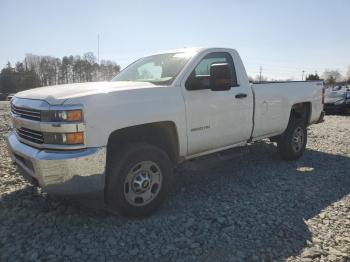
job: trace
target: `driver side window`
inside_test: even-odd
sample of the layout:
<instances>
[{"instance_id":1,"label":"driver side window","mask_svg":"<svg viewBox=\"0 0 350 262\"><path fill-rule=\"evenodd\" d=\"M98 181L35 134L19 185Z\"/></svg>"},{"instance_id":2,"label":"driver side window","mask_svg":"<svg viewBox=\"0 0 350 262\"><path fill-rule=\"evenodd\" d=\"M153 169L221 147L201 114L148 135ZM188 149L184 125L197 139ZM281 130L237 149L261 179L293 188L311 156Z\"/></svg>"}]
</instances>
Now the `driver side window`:
<instances>
[{"instance_id":1,"label":"driver side window","mask_svg":"<svg viewBox=\"0 0 350 262\"><path fill-rule=\"evenodd\" d=\"M226 52L215 52L207 55L202 59L192 72L186 82L186 89L191 90L195 90L206 89L210 88L210 69L213 64L217 64L226 63L229 65L231 76L232 81L231 85L232 87L237 86L237 79L235 70L233 60L230 54Z\"/></svg>"},{"instance_id":2,"label":"driver side window","mask_svg":"<svg viewBox=\"0 0 350 262\"><path fill-rule=\"evenodd\" d=\"M222 57L215 57L211 58L209 57L201 60L201 61L197 66L194 71L195 71L195 76L207 75L208 77L210 74L210 68L212 64L221 63L227 63L226 59Z\"/></svg>"}]
</instances>

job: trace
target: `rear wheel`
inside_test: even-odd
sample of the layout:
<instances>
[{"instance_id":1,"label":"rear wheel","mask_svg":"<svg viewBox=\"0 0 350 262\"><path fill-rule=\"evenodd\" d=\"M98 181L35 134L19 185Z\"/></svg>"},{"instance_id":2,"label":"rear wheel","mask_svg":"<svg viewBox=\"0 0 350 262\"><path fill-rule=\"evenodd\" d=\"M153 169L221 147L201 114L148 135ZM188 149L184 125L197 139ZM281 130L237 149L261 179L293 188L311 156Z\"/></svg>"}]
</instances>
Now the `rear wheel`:
<instances>
[{"instance_id":1,"label":"rear wheel","mask_svg":"<svg viewBox=\"0 0 350 262\"><path fill-rule=\"evenodd\" d=\"M108 205L114 210L129 216L146 216L153 212L163 201L170 188L173 174L172 165L170 159L164 151L152 145L146 144L138 144L129 146L122 150L112 155L110 172L108 175L107 191L106 193Z\"/></svg>"},{"instance_id":2,"label":"rear wheel","mask_svg":"<svg viewBox=\"0 0 350 262\"><path fill-rule=\"evenodd\" d=\"M280 155L282 159L289 160L296 160L300 158L304 152L307 142L307 130L304 121L292 117L285 132L279 137L277 144Z\"/></svg>"}]
</instances>

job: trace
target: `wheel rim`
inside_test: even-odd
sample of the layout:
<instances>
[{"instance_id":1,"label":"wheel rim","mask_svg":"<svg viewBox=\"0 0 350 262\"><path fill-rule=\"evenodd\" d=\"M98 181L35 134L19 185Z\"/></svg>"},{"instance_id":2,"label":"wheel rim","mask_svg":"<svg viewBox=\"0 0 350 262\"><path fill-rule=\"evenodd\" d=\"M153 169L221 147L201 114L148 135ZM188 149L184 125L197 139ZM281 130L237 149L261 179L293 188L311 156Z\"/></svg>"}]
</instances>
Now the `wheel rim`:
<instances>
[{"instance_id":1,"label":"wheel rim","mask_svg":"<svg viewBox=\"0 0 350 262\"><path fill-rule=\"evenodd\" d=\"M124 184L124 195L126 199L131 205L136 206L143 206L148 204L155 199L159 192L161 188L162 182L162 173L159 167L155 162L151 161L142 161L132 167L129 172L125 179Z\"/></svg>"},{"instance_id":2,"label":"wheel rim","mask_svg":"<svg viewBox=\"0 0 350 262\"><path fill-rule=\"evenodd\" d=\"M302 128L300 127L298 127L294 130L293 135L292 143L292 147L294 151L295 152L300 152L302 150L304 142L304 132Z\"/></svg>"}]
</instances>

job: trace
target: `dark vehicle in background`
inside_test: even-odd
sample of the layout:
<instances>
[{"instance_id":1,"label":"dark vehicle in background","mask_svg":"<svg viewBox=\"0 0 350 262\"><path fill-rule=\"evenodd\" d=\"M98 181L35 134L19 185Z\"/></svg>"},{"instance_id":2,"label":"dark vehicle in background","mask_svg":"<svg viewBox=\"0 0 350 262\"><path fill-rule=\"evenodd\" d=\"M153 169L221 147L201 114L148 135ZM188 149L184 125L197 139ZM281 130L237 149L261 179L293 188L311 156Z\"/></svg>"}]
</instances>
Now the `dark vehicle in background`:
<instances>
[{"instance_id":1,"label":"dark vehicle in background","mask_svg":"<svg viewBox=\"0 0 350 262\"><path fill-rule=\"evenodd\" d=\"M325 93L325 98L324 109L326 113L341 113L350 114L350 89L346 87L344 88L336 88L329 91Z\"/></svg>"},{"instance_id":2,"label":"dark vehicle in background","mask_svg":"<svg viewBox=\"0 0 350 262\"><path fill-rule=\"evenodd\" d=\"M9 101L14 97L15 93L12 93L8 94L6 99L8 100L6 101Z\"/></svg>"}]
</instances>

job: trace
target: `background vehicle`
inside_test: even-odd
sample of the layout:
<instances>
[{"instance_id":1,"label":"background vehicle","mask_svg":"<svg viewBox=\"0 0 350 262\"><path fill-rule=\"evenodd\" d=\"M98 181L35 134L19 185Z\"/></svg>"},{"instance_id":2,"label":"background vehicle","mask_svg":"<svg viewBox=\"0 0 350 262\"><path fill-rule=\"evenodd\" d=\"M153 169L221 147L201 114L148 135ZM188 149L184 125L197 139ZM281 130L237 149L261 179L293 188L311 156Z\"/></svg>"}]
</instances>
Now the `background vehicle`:
<instances>
[{"instance_id":1,"label":"background vehicle","mask_svg":"<svg viewBox=\"0 0 350 262\"><path fill-rule=\"evenodd\" d=\"M323 81L250 84L241 59L235 50L222 48L202 48L177 50L142 58L125 69L110 82L83 83L34 89L18 93L11 102L14 131L9 134L8 143L12 157L30 179L48 192L64 194L88 193L102 190L110 207L127 215L140 216L149 214L159 206L171 188L173 177L173 167L186 160L235 147L245 146L249 143L266 138L276 141L282 159L297 160L304 152L307 141L306 126L322 119L322 105Z\"/></svg>"},{"instance_id":2,"label":"background vehicle","mask_svg":"<svg viewBox=\"0 0 350 262\"><path fill-rule=\"evenodd\" d=\"M332 90L325 93L325 99L324 110L328 113L350 113L350 90L346 88L342 88L340 89Z\"/></svg>"},{"instance_id":3,"label":"background vehicle","mask_svg":"<svg viewBox=\"0 0 350 262\"><path fill-rule=\"evenodd\" d=\"M10 93L9 95L8 93L6 100L9 101L14 97L15 93Z\"/></svg>"}]
</instances>

